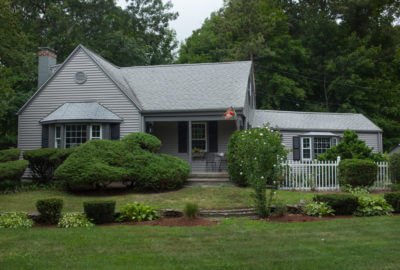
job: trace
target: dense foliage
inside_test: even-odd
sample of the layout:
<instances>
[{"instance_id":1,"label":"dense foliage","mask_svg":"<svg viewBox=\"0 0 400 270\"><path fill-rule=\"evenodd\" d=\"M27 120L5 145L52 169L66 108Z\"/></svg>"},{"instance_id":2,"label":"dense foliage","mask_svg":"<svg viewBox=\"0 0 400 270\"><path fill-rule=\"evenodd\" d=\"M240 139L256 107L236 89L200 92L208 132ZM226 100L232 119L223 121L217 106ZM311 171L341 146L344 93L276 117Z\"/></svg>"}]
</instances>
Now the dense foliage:
<instances>
[{"instance_id":1,"label":"dense foliage","mask_svg":"<svg viewBox=\"0 0 400 270\"><path fill-rule=\"evenodd\" d=\"M400 211L400 192L394 192L390 193L386 193L384 196L384 197L388 204L389 204L393 207L394 211L395 212L399 213Z\"/></svg>"},{"instance_id":2,"label":"dense foliage","mask_svg":"<svg viewBox=\"0 0 400 270\"><path fill-rule=\"evenodd\" d=\"M32 172L32 178L34 182L41 183L49 183L54 177L54 173L57 168L62 164L73 151L73 149L40 148L42 149L30 150L24 152L24 159L29 160L29 167Z\"/></svg>"},{"instance_id":3,"label":"dense foliage","mask_svg":"<svg viewBox=\"0 0 400 270\"><path fill-rule=\"evenodd\" d=\"M4 162L11 161L19 160L20 155L21 151L19 149L15 148L9 148L11 149L0 150L0 162Z\"/></svg>"},{"instance_id":4,"label":"dense foliage","mask_svg":"<svg viewBox=\"0 0 400 270\"><path fill-rule=\"evenodd\" d=\"M8 212L6 213L1 213L0 216L0 228L14 228L12 229L21 228L31 228L33 225L33 221L28 217L26 213L12 212Z\"/></svg>"},{"instance_id":5,"label":"dense foliage","mask_svg":"<svg viewBox=\"0 0 400 270\"><path fill-rule=\"evenodd\" d=\"M193 219L197 217L200 211L198 204L194 203L186 203L184 208L183 210L184 216L190 219Z\"/></svg>"},{"instance_id":6,"label":"dense foliage","mask_svg":"<svg viewBox=\"0 0 400 270\"><path fill-rule=\"evenodd\" d=\"M340 162L338 167L339 175L339 179L340 185L349 185L353 187L368 187L373 185L377 178L377 167L376 163L370 160L354 159L348 159Z\"/></svg>"},{"instance_id":7,"label":"dense foliage","mask_svg":"<svg viewBox=\"0 0 400 270\"><path fill-rule=\"evenodd\" d=\"M297 1L287 0L227 0L222 8L205 21L200 29L194 31L181 47L179 53L179 62L184 63L229 61L254 59L258 107L264 109L343 112L363 113L384 129L384 144L386 151L400 142L400 124L399 120L400 110L400 79L398 75L400 60L399 48L400 32L399 21L400 5L396 0L379 1L371 0L360 1L356 0L343 1L339 0L317 1L301 0Z\"/></svg>"},{"instance_id":8,"label":"dense foliage","mask_svg":"<svg viewBox=\"0 0 400 270\"><path fill-rule=\"evenodd\" d=\"M263 218L269 215L272 198L273 188L277 187L282 176L281 164L282 160L287 154L281 142L281 138L279 133L272 130L268 127L262 128L254 128L249 130L237 131L232 137L234 141L228 143L233 149L228 151L228 171L234 175L243 175L245 182L249 184L254 190L257 214ZM267 196L266 191L267 185L271 185L271 194Z\"/></svg>"},{"instance_id":9,"label":"dense foliage","mask_svg":"<svg viewBox=\"0 0 400 270\"><path fill-rule=\"evenodd\" d=\"M359 206L356 211L354 215L361 216L377 216L390 215L393 211L393 209L391 205L387 203L385 199L384 198L368 196L359 196L358 198L358 202Z\"/></svg>"},{"instance_id":10,"label":"dense foliage","mask_svg":"<svg viewBox=\"0 0 400 270\"><path fill-rule=\"evenodd\" d=\"M122 222L127 221L133 221L137 222L154 220L158 218L158 215L156 210L150 206L143 204L135 202L136 203L129 203L121 207L117 220L118 221Z\"/></svg>"},{"instance_id":11,"label":"dense foliage","mask_svg":"<svg viewBox=\"0 0 400 270\"><path fill-rule=\"evenodd\" d=\"M61 218L61 214L63 206L63 200L61 199L55 198L52 198L48 199L38 200L36 203L36 207L38 211L40 214L40 220L42 223L51 224L57 224L60 218Z\"/></svg>"},{"instance_id":12,"label":"dense foliage","mask_svg":"<svg viewBox=\"0 0 400 270\"><path fill-rule=\"evenodd\" d=\"M359 139L357 133L353 131L347 130L344 133L343 137L337 145L332 147L322 154L318 156L318 159L323 160L336 160L338 156L342 159L370 159L376 161L384 161L385 157L381 154L377 153L374 153L372 148L368 147L365 142Z\"/></svg>"},{"instance_id":13,"label":"dense foliage","mask_svg":"<svg viewBox=\"0 0 400 270\"><path fill-rule=\"evenodd\" d=\"M160 146L159 140L152 135L139 133L133 133L126 138L120 141L100 140L94 141L90 141L79 147L75 151L57 170L55 174L58 179L66 182L69 187L74 188L85 186L91 186L99 188L103 188L113 182L124 182L137 189L157 191L177 189L184 185L190 172L190 168L187 162L175 157L154 153L146 150L156 151Z\"/></svg>"},{"instance_id":14,"label":"dense foliage","mask_svg":"<svg viewBox=\"0 0 400 270\"><path fill-rule=\"evenodd\" d=\"M58 227L63 228L90 228L94 226L94 224L93 223L89 221L85 214L81 213L65 213L61 218L58 223Z\"/></svg>"},{"instance_id":15,"label":"dense foliage","mask_svg":"<svg viewBox=\"0 0 400 270\"><path fill-rule=\"evenodd\" d=\"M393 183L395 183L400 184L400 153L395 153L389 156L389 168L391 176Z\"/></svg>"},{"instance_id":16,"label":"dense foliage","mask_svg":"<svg viewBox=\"0 0 400 270\"><path fill-rule=\"evenodd\" d=\"M83 203L84 211L86 215L89 220L96 224L99 224L110 223L114 221L115 208L116 202L114 201L88 201Z\"/></svg>"},{"instance_id":17,"label":"dense foliage","mask_svg":"<svg viewBox=\"0 0 400 270\"><path fill-rule=\"evenodd\" d=\"M240 153L239 150L240 150L239 145L241 136L241 132L234 132L230 137L228 144L228 156L227 154L228 162L228 170L231 181L233 181L236 185L244 187L250 185L247 181L246 177L241 168L242 164L241 162L241 158L239 158Z\"/></svg>"},{"instance_id":18,"label":"dense foliage","mask_svg":"<svg viewBox=\"0 0 400 270\"><path fill-rule=\"evenodd\" d=\"M335 212L329 204L325 202L321 202L317 201L315 202L310 202L305 205L303 210L306 215L313 216L322 217L327 216L334 215Z\"/></svg>"},{"instance_id":19,"label":"dense foliage","mask_svg":"<svg viewBox=\"0 0 400 270\"><path fill-rule=\"evenodd\" d=\"M15 145L17 128L17 121L16 112L36 89L37 85L37 48L41 46L48 46L54 48L57 52L59 64L63 61L79 43L84 44L115 64L121 66L160 64L172 62L177 44L175 33L170 27L170 22L176 19L178 14L172 11L172 5L169 1L155 0L128 0L124 9L118 6L117 1L107 0L100 1L56 0L31 1L19 0L1 0L0 5L0 140L0 149L5 148L9 145Z\"/></svg>"},{"instance_id":20,"label":"dense foliage","mask_svg":"<svg viewBox=\"0 0 400 270\"><path fill-rule=\"evenodd\" d=\"M14 161L10 161L2 163L0 163L0 182L10 181L11 182L19 182L25 171L28 166L28 162L25 160L18 160Z\"/></svg>"},{"instance_id":21,"label":"dense foliage","mask_svg":"<svg viewBox=\"0 0 400 270\"><path fill-rule=\"evenodd\" d=\"M334 211L336 215L352 215L357 209L358 205L358 201L356 196L349 194L317 194L313 199L314 201L319 202L324 202L328 204Z\"/></svg>"}]
</instances>

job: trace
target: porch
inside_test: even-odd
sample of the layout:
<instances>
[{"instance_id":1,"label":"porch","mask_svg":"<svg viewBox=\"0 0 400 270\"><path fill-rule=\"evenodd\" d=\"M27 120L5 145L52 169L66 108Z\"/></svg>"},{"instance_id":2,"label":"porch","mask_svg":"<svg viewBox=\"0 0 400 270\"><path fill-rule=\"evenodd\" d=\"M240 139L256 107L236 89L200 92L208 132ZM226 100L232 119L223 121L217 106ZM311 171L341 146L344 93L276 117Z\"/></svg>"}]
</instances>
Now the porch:
<instances>
[{"instance_id":1,"label":"porch","mask_svg":"<svg viewBox=\"0 0 400 270\"><path fill-rule=\"evenodd\" d=\"M195 119L197 120L179 121L156 121L146 122L146 132L153 134L161 140L162 144L160 152L176 156L189 162L192 169L192 173L205 172L226 172L227 166L226 158L229 138L232 133L240 127L240 123L236 120L225 120Z\"/></svg>"}]
</instances>

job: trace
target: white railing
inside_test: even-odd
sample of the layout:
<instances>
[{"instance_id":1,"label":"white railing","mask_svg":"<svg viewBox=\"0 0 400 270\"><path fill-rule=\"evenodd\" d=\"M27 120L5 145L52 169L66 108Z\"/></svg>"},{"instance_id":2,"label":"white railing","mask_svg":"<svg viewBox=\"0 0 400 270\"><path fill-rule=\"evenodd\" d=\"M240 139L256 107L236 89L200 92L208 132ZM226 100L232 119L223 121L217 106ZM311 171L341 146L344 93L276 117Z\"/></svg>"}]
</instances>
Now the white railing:
<instances>
[{"instance_id":1,"label":"white railing","mask_svg":"<svg viewBox=\"0 0 400 270\"><path fill-rule=\"evenodd\" d=\"M335 161L320 161L316 160L310 161L294 161L290 160L286 161L282 164L284 174L283 181L280 188L290 190L311 190L334 191L340 189L338 178L338 166L340 162L340 157ZM377 162L378 168L377 180L372 187L375 189L387 189L391 183L389 175L388 164L387 162Z\"/></svg>"}]
</instances>

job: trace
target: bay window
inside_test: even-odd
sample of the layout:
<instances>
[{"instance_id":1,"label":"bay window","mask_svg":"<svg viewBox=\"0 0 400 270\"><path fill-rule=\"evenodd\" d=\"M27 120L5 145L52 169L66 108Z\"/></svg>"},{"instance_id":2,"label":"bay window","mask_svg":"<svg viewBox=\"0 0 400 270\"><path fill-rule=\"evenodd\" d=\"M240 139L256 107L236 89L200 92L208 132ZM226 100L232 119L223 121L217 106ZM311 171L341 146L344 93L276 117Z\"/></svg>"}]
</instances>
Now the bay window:
<instances>
[{"instance_id":1,"label":"bay window","mask_svg":"<svg viewBox=\"0 0 400 270\"><path fill-rule=\"evenodd\" d=\"M87 140L87 125L75 124L73 125L66 125L65 128L65 147L67 148L71 148L77 146L86 142Z\"/></svg>"},{"instance_id":2,"label":"bay window","mask_svg":"<svg viewBox=\"0 0 400 270\"><path fill-rule=\"evenodd\" d=\"M90 139L93 140L101 140L102 138L102 128L100 124L93 124L95 125L91 125L90 135Z\"/></svg>"},{"instance_id":3,"label":"bay window","mask_svg":"<svg viewBox=\"0 0 400 270\"><path fill-rule=\"evenodd\" d=\"M300 156L301 160L306 160L304 161L310 160L317 159L319 155L324 153L333 146L337 145L339 139L338 137L328 136L311 136L307 137L303 136L300 141L301 142L300 147Z\"/></svg>"}]
</instances>

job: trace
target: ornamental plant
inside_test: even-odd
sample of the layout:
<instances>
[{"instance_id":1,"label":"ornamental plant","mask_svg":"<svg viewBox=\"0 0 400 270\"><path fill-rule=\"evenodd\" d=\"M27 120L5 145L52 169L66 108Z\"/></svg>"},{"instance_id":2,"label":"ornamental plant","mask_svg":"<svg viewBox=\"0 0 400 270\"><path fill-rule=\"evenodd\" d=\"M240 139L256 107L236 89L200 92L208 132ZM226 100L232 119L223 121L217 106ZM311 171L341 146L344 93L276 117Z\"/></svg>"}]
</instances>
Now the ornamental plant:
<instances>
[{"instance_id":1,"label":"ornamental plant","mask_svg":"<svg viewBox=\"0 0 400 270\"><path fill-rule=\"evenodd\" d=\"M93 223L89 221L85 214L81 213L67 213L62 216L58 223L58 227L63 228L90 228L94 226L94 224Z\"/></svg>"},{"instance_id":2,"label":"ornamental plant","mask_svg":"<svg viewBox=\"0 0 400 270\"><path fill-rule=\"evenodd\" d=\"M28 217L26 213L18 212L10 212L6 213L0 214L0 228L14 228L12 229L21 228L31 228L33 225L33 221Z\"/></svg>"},{"instance_id":3,"label":"ornamental plant","mask_svg":"<svg viewBox=\"0 0 400 270\"><path fill-rule=\"evenodd\" d=\"M313 216L321 217L325 216L334 215L334 211L331 206L327 205L329 204L325 202L310 202L304 206L304 212L306 215Z\"/></svg>"},{"instance_id":4,"label":"ornamental plant","mask_svg":"<svg viewBox=\"0 0 400 270\"><path fill-rule=\"evenodd\" d=\"M146 205L136 202L132 203L129 203L121 207L117 221L121 222L128 221L135 221L137 222L153 220L158 218L158 215L155 209L150 206Z\"/></svg>"},{"instance_id":5,"label":"ornamental plant","mask_svg":"<svg viewBox=\"0 0 400 270\"><path fill-rule=\"evenodd\" d=\"M262 128L257 128L235 132L231 139L230 145L235 149L228 153L228 163L230 167L235 166L241 176L254 190L255 205L257 214L263 218L267 217L270 213L270 208L274 193L277 188L282 177L282 168L281 163L286 156L287 152L281 142L281 137L279 133L266 126ZM268 184L271 188L269 194L266 193Z\"/></svg>"}]
</instances>

